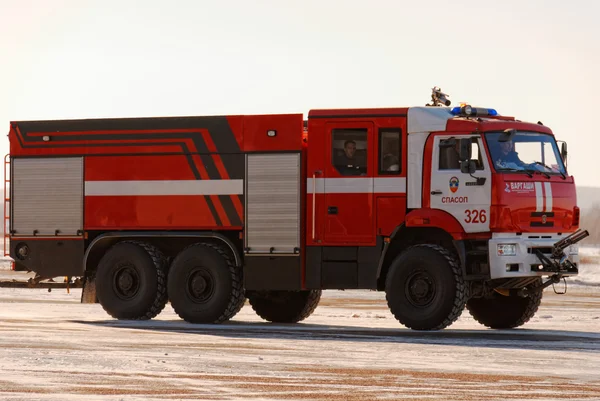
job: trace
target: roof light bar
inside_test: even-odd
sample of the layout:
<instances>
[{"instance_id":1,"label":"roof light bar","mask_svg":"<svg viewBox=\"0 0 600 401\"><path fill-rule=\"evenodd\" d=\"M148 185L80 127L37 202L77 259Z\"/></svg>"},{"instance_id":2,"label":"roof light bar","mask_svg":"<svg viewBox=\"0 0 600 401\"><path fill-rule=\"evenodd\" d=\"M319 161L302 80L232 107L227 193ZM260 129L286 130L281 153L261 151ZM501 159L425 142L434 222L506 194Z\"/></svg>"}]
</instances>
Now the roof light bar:
<instances>
[{"instance_id":1,"label":"roof light bar","mask_svg":"<svg viewBox=\"0 0 600 401\"><path fill-rule=\"evenodd\" d=\"M473 107L469 105L463 105L458 107L454 107L451 111L452 115L472 117L483 116L497 116L498 114L495 109L487 108Z\"/></svg>"}]
</instances>

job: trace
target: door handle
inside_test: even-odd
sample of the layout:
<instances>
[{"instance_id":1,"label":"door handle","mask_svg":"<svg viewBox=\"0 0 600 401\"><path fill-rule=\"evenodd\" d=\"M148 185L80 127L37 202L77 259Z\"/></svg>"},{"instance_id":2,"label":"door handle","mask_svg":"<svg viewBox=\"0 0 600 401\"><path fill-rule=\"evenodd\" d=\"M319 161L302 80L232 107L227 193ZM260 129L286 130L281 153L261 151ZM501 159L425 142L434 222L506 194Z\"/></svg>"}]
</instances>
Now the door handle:
<instances>
[{"instance_id":1,"label":"door handle","mask_svg":"<svg viewBox=\"0 0 600 401\"><path fill-rule=\"evenodd\" d=\"M338 213L338 209L337 206L329 206L328 209L328 214L334 214L334 215Z\"/></svg>"},{"instance_id":2,"label":"door handle","mask_svg":"<svg viewBox=\"0 0 600 401\"><path fill-rule=\"evenodd\" d=\"M430 194L435 195L441 195L442 193L442 191L440 190L435 190L430 192L432 193Z\"/></svg>"}]
</instances>

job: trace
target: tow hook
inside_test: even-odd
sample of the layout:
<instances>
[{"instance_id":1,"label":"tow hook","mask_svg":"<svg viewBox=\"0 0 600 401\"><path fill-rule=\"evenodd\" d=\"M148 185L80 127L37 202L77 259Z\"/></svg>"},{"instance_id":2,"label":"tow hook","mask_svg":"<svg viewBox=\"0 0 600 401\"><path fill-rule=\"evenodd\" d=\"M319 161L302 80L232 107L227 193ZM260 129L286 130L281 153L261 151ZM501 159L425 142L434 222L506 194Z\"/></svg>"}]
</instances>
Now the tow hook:
<instances>
[{"instance_id":1,"label":"tow hook","mask_svg":"<svg viewBox=\"0 0 600 401\"><path fill-rule=\"evenodd\" d=\"M535 293L543 291L546 288L559 282L560 282L564 275L560 274L555 274L551 276L550 276L548 280L540 286L529 289L528 288L529 293ZM566 283L565 281L565 285L566 287Z\"/></svg>"}]
</instances>

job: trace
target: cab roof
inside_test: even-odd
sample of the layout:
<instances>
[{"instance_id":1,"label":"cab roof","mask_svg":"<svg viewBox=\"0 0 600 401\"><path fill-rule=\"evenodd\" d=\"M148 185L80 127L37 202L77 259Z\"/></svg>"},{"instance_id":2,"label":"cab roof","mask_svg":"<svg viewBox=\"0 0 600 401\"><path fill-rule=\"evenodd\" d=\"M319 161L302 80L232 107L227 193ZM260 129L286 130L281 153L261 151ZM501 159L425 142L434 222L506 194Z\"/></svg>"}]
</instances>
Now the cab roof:
<instances>
[{"instance_id":1,"label":"cab roof","mask_svg":"<svg viewBox=\"0 0 600 401\"><path fill-rule=\"evenodd\" d=\"M414 106L416 107L391 108L334 109L312 109L308 115L308 119L333 119L338 118L343 119L366 118L387 118L402 117L407 118L407 130L409 134L428 132L445 131L477 130L482 131L511 128L531 130L534 125L536 131L551 133L549 128L540 124L518 121L514 117L497 115L476 117L467 117L453 114L453 108L449 107Z\"/></svg>"},{"instance_id":2,"label":"cab roof","mask_svg":"<svg viewBox=\"0 0 600 401\"><path fill-rule=\"evenodd\" d=\"M346 109L313 109L309 111L308 116L309 119L327 118L360 118L369 117L373 118L380 117L406 117L409 108L406 107L402 108L364 108L354 109L350 108Z\"/></svg>"}]
</instances>

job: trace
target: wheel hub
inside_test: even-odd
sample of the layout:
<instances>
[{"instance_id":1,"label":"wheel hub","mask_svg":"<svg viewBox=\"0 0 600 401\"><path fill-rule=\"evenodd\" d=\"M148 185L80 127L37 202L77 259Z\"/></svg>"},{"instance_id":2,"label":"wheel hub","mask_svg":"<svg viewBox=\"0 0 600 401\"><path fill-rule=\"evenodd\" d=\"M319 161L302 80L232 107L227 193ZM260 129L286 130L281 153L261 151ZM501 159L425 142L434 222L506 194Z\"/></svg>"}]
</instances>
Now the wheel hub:
<instances>
[{"instance_id":1,"label":"wheel hub","mask_svg":"<svg viewBox=\"0 0 600 401\"><path fill-rule=\"evenodd\" d=\"M192 290L196 296L201 294L206 290L207 284L206 280L202 277L198 275L196 275L192 280L191 282Z\"/></svg>"},{"instance_id":2,"label":"wheel hub","mask_svg":"<svg viewBox=\"0 0 600 401\"><path fill-rule=\"evenodd\" d=\"M214 280L212 276L208 271L201 269L195 269L189 277L186 288L188 297L195 303L201 303L205 302L212 297L214 290Z\"/></svg>"},{"instance_id":3,"label":"wheel hub","mask_svg":"<svg viewBox=\"0 0 600 401\"><path fill-rule=\"evenodd\" d=\"M130 290L133 285L133 279L132 275L128 272L123 272L125 273L121 274L118 280L118 284L120 289L125 290Z\"/></svg>"},{"instance_id":4,"label":"wheel hub","mask_svg":"<svg viewBox=\"0 0 600 401\"><path fill-rule=\"evenodd\" d=\"M140 278L136 269L131 265L127 264L119 267L114 274L113 286L113 290L117 296L123 300L128 300L134 297L137 293L140 287Z\"/></svg>"},{"instance_id":5,"label":"wheel hub","mask_svg":"<svg viewBox=\"0 0 600 401\"><path fill-rule=\"evenodd\" d=\"M413 272L408 278L406 282L406 294L409 302L413 305L419 307L424 307L430 304L433 300L436 294L436 288L434 279L427 271L419 271L417 272Z\"/></svg>"}]
</instances>

